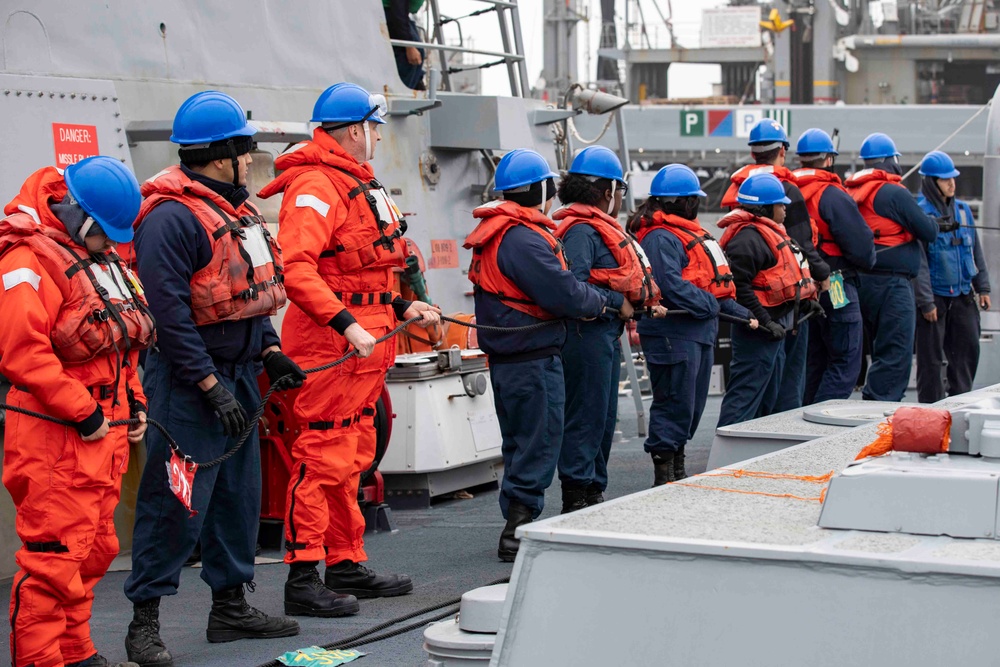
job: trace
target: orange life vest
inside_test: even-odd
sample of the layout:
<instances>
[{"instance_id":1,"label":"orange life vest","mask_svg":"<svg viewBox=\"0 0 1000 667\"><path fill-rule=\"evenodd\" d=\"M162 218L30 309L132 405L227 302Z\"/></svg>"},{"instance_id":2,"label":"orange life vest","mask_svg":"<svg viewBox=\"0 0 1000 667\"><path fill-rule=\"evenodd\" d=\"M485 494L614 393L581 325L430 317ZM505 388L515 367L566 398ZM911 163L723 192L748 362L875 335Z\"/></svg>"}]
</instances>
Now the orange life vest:
<instances>
[{"instance_id":1,"label":"orange life vest","mask_svg":"<svg viewBox=\"0 0 1000 667\"><path fill-rule=\"evenodd\" d=\"M758 298L765 307L775 307L789 301L813 298L817 292L816 285L811 276L808 263L795 243L787 234L783 226L768 218L758 217L742 209L737 209L720 220L718 225L725 230L719 244L725 249L734 236L745 227L751 226L759 232L769 247L775 259L775 266L758 272L751 282L751 286L758 294Z\"/></svg>"},{"instance_id":2,"label":"orange life vest","mask_svg":"<svg viewBox=\"0 0 1000 667\"><path fill-rule=\"evenodd\" d=\"M516 226L521 225L539 234L547 243L565 270L567 266L561 242L551 233L557 226L537 209L523 207L511 201L498 200L475 209L472 215L480 220L477 226L467 237L463 247L474 251L467 277L475 286L475 291L492 295L511 308L543 320L557 319L553 315L544 310L529 298L513 281L500 271L498 264L498 253L504 235Z\"/></svg>"},{"instance_id":3,"label":"orange life vest","mask_svg":"<svg viewBox=\"0 0 1000 667\"><path fill-rule=\"evenodd\" d=\"M686 251L688 262L681 275L682 279L711 294L718 299L735 298L735 286L728 262L721 247L711 234L702 228L696 220L689 220L679 216L656 211L651 220L645 219L643 225L638 232L638 238L640 242L651 232L656 229L664 229L677 237Z\"/></svg>"},{"instance_id":4,"label":"orange life vest","mask_svg":"<svg viewBox=\"0 0 1000 667\"><path fill-rule=\"evenodd\" d=\"M382 185L374 176L368 163L359 164L324 130L316 128L313 140L302 142L288 149L276 159L275 166L283 172L259 192L260 197L267 198L283 191L300 176L323 174L347 209L344 221L338 225L328 245L319 254L317 270L334 292L357 295L370 294L381 296L394 287L393 270L404 268L408 251L403 239L407 226L404 217ZM319 207L329 208L329 202L321 201ZM334 193L317 192L323 198ZM349 306L360 305L344 302Z\"/></svg>"},{"instance_id":5,"label":"orange life vest","mask_svg":"<svg viewBox=\"0 0 1000 667\"><path fill-rule=\"evenodd\" d=\"M253 206L246 202L235 210L230 203L206 186L189 178L175 165L155 175L142 184L141 191L145 198L134 226L138 227L153 208L166 201L178 201L191 210L206 232L212 245L212 258L208 265L196 272L191 278L191 307L194 323L200 326L225 321L241 320L263 315L273 315L286 303L281 252L276 240L268 232L265 220Z\"/></svg>"},{"instance_id":6,"label":"orange life vest","mask_svg":"<svg viewBox=\"0 0 1000 667\"><path fill-rule=\"evenodd\" d=\"M832 186L842 191L847 192L841 183L840 177L834 173L820 169L803 168L793 172L798 180L798 185L804 197L809 214L817 229L817 237L814 242L816 248L828 256L842 256L843 254L839 246L834 240L828 224L819 213L819 207L820 201L826 189Z\"/></svg>"},{"instance_id":7,"label":"orange life vest","mask_svg":"<svg viewBox=\"0 0 1000 667\"><path fill-rule=\"evenodd\" d=\"M138 280L116 254L110 253L96 259L63 232L40 224L29 213L15 213L0 221L0 255L17 246L26 246L31 250L56 285L64 299L49 334L53 349L58 357L68 363L83 363L101 355L120 354L149 347L153 339L154 324Z\"/></svg>"},{"instance_id":8,"label":"orange life vest","mask_svg":"<svg viewBox=\"0 0 1000 667\"><path fill-rule=\"evenodd\" d=\"M632 236L623 231L616 220L594 206L575 203L554 212L553 219L561 222L553 235L561 241L570 229L579 224L589 225L597 231L617 264L618 268L591 268L589 283L604 287L624 295L629 302L638 307L648 307L659 303L661 296L660 291L652 276L652 271L645 253Z\"/></svg>"},{"instance_id":9,"label":"orange life vest","mask_svg":"<svg viewBox=\"0 0 1000 667\"><path fill-rule=\"evenodd\" d=\"M856 202L864 219L873 232L875 245L891 247L908 243L914 239L913 235L896 221L879 215L874 211L874 199L883 185L902 187L900 176L876 169L866 169L856 173L845 182L846 190Z\"/></svg>"},{"instance_id":10,"label":"orange life vest","mask_svg":"<svg viewBox=\"0 0 1000 667\"><path fill-rule=\"evenodd\" d=\"M781 181L796 184L796 179L792 171L783 166L764 164L754 164L743 166L731 175L731 184L724 195L721 202L721 206L732 208L738 206L737 197L739 186L751 176L759 174L772 174Z\"/></svg>"},{"instance_id":11,"label":"orange life vest","mask_svg":"<svg viewBox=\"0 0 1000 667\"><path fill-rule=\"evenodd\" d=\"M799 185L797 180L796 173L783 166L754 164L744 166L731 175L731 184L724 195L721 204L726 207L733 208L738 206L737 196L740 185L751 176L766 173L772 174L783 182L789 182L797 186ZM816 220L810 214L810 223L812 242L814 247L818 241L818 228Z\"/></svg>"},{"instance_id":12,"label":"orange life vest","mask_svg":"<svg viewBox=\"0 0 1000 667\"><path fill-rule=\"evenodd\" d=\"M357 225L345 225L337 229L337 245L320 252L320 259L331 258L339 273L348 274L367 268L382 266L395 267L405 266L405 259L408 254L405 243L401 239L407 228L406 222L398 208L378 180L373 178L369 181L364 181L345 169L333 166L334 171L322 170L339 189L348 190L348 200L363 198L365 203L359 206L360 218ZM351 182L346 189L342 186L345 178Z\"/></svg>"}]
</instances>

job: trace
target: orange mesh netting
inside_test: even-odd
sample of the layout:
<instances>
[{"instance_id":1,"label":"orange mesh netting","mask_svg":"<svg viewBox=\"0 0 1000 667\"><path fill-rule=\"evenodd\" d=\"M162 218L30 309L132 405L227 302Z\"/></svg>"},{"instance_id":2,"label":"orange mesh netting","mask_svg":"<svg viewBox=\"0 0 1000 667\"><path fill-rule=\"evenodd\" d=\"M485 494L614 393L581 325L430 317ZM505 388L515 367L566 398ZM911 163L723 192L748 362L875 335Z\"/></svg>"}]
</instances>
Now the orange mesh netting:
<instances>
[{"instance_id":1,"label":"orange mesh netting","mask_svg":"<svg viewBox=\"0 0 1000 667\"><path fill-rule=\"evenodd\" d=\"M907 406L898 408L892 416L878 426L876 439L860 451L855 460L883 455L893 451L935 454L949 451L952 415L946 410L923 407L913 407Z\"/></svg>"},{"instance_id":2,"label":"orange mesh netting","mask_svg":"<svg viewBox=\"0 0 1000 667\"><path fill-rule=\"evenodd\" d=\"M723 468L703 475L700 477L722 477L785 480L825 485L829 482L833 475L833 471L821 476L803 476L761 471L751 471L740 469L729 469ZM813 497L807 497L786 493L786 494L736 489L708 485L678 482L673 482L670 486L681 486L734 493L800 500L822 503L825 497L826 487L822 489L819 496Z\"/></svg>"}]
</instances>

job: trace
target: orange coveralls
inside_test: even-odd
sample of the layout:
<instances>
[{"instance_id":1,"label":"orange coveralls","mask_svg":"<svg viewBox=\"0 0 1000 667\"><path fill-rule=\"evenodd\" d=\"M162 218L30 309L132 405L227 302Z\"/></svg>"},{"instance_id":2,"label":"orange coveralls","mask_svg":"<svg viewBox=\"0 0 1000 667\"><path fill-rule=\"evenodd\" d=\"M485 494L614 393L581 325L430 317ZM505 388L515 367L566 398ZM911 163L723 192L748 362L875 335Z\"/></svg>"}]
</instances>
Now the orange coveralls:
<instances>
[{"instance_id":1,"label":"orange coveralls","mask_svg":"<svg viewBox=\"0 0 1000 667\"><path fill-rule=\"evenodd\" d=\"M290 303L282 326L282 350L304 369L319 366L339 358L349 351L348 341L332 327L355 321L377 339L395 327L398 321L391 302L401 297L394 289L394 270L404 266L406 246L400 237L385 245L375 242L393 232L393 226L382 231L358 181L369 184L374 177L369 164L360 164L323 130L317 128L313 140L300 143L276 159L275 168L284 172L259 193L264 198L283 192L279 221L279 240L285 260L285 285ZM368 358L355 357L340 366L312 375L297 396L293 410L304 429L292 447L293 465L286 504L287 563L325 560L330 566L344 560L367 561L363 540L365 522L357 500L360 476L373 462L376 446L374 408L383 385L385 372L395 361L396 341L380 342Z\"/></svg>"},{"instance_id":2,"label":"orange coveralls","mask_svg":"<svg viewBox=\"0 0 1000 667\"><path fill-rule=\"evenodd\" d=\"M83 442L77 430L7 411L2 481L16 505L16 530L23 544L15 556L19 569L13 580L10 605L10 644L13 666L57 667L86 659L97 653L89 633L94 588L120 550L113 519L129 457L126 427L112 428L107 436L95 442ZM129 418L126 382L143 406L146 401L136 375L137 349L126 356L117 392L118 405L112 405L117 363L115 352L99 355L83 363L65 364L56 354L50 333L60 314L78 307L71 294L63 293L67 281L51 274L36 254L24 245L15 245L0 257L0 271L4 288L0 298L0 370L14 385L7 397L8 404L80 423L95 413L98 403L109 420ZM73 246L77 254L86 258L87 250L74 244L48 205L64 198L67 186L54 168L37 171L23 186L20 194L3 210L7 215L31 211L52 238Z\"/></svg>"}]
</instances>

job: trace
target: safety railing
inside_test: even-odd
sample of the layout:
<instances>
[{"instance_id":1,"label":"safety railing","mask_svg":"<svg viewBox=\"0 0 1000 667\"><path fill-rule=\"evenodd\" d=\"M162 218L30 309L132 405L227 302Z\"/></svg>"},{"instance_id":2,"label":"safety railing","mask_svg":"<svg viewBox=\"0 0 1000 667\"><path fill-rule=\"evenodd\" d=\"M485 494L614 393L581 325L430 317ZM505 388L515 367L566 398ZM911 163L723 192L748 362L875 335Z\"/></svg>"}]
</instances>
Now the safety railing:
<instances>
[{"instance_id":1,"label":"safety railing","mask_svg":"<svg viewBox=\"0 0 1000 667\"><path fill-rule=\"evenodd\" d=\"M529 90L518 4L515 0L468 0L485 4L490 6L460 17L442 16L437 0L428 0L427 4L432 23L430 41L425 42L394 39L389 39L392 46L421 48L439 53L444 90L452 90L450 75L463 71L506 65L512 96L523 97ZM464 19L481 16L493 12L497 15L503 51L487 50L445 43L444 27L453 23L457 24ZM498 60L480 64L455 66L449 62L448 53L465 53L495 58Z\"/></svg>"}]
</instances>

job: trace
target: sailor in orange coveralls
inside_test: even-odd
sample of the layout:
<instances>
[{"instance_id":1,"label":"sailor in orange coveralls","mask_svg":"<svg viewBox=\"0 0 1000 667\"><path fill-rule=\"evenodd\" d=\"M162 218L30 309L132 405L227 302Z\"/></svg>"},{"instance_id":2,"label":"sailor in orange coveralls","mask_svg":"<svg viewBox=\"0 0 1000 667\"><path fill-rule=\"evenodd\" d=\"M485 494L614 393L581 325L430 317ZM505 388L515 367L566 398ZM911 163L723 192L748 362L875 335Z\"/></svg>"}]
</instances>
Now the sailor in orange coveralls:
<instances>
[{"instance_id":1,"label":"sailor in orange coveralls","mask_svg":"<svg viewBox=\"0 0 1000 667\"><path fill-rule=\"evenodd\" d=\"M152 342L153 325L138 281L112 251L116 243L130 241L141 198L135 177L118 159L92 156L61 171L49 166L30 175L16 198L4 208L7 217L0 221L0 313L0 370L14 385L6 400L11 405L74 423L72 428L7 411L3 479L17 510L17 532L22 544L15 557L20 568L13 580L10 607L10 651L14 667L101 667L110 664L97 653L89 632L94 589L119 551L113 519L129 457L129 443L139 443L145 431L145 398L136 374L138 352ZM138 418L141 423L130 428L109 429L109 420Z\"/></svg>"},{"instance_id":2,"label":"sailor in orange coveralls","mask_svg":"<svg viewBox=\"0 0 1000 667\"><path fill-rule=\"evenodd\" d=\"M275 167L283 173L259 193L264 198L284 192L279 221L279 240L284 250L286 289L291 303L283 320L282 347L302 367L315 367L337 359L354 347L359 354L344 364L312 376L296 399L294 411L304 429L292 448L293 468L288 490L286 530L290 571L285 590L285 613L293 615L334 616L357 612L357 604L343 602L343 593L365 598L401 595L412 591L412 581L405 575L379 575L360 564L367 560L363 542L365 522L357 501L360 475L374 459L376 443L374 413L386 370L394 363L396 341L374 342L402 321L422 314L426 327L440 322L438 308L419 301L408 302L392 289L394 269L403 267L407 250L402 239L406 223L368 164L379 138L378 125L384 123L385 100L352 83L339 83L322 92L315 105L312 121L321 123L312 140L297 144L276 159ZM316 567L321 559L326 561L325 583L319 579Z\"/></svg>"}]
</instances>

